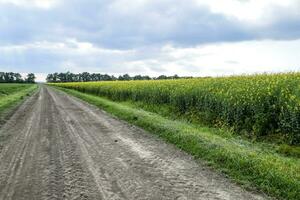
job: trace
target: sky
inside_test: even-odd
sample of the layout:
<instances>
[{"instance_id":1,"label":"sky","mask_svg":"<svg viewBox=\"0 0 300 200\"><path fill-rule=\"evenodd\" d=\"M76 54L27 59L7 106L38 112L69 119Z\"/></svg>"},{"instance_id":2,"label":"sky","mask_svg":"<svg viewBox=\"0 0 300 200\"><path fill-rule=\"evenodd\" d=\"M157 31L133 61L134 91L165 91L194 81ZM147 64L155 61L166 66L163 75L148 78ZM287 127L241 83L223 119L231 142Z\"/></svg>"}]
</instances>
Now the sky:
<instances>
[{"instance_id":1,"label":"sky","mask_svg":"<svg viewBox=\"0 0 300 200\"><path fill-rule=\"evenodd\" d=\"M45 81L45 77L49 73L70 71L76 73L87 71L115 75L126 74L135 75L140 74L144 75L157 76L161 74L187 76L216 76L272 72L300 71L300 0L153 0L9 0L0 0L0 71L11 71L25 74L31 72L35 73L40 81Z\"/></svg>"}]
</instances>

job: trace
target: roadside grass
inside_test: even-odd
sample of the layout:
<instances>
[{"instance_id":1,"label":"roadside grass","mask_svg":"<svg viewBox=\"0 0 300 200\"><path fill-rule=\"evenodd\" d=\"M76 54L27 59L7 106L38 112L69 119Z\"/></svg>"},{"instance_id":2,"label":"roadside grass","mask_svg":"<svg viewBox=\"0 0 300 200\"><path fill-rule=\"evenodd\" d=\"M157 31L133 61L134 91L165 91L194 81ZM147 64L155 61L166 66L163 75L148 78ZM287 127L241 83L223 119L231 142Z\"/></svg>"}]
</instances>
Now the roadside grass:
<instances>
[{"instance_id":1,"label":"roadside grass","mask_svg":"<svg viewBox=\"0 0 300 200\"><path fill-rule=\"evenodd\" d=\"M30 96L37 88L38 86L35 84L0 84L0 94L1 92L0 99L0 126L10 114L12 110L24 100L26 96Z\"/></svg>"},{"instance_id":2,"label":"roadside grass","mask_svg":"<svg viewBox=\"0 0 300 200\"><path fill-rule=\"evenodd\" d=\"M257 145L262 149L270 151L273 153L278 153L290 157L300 158L300 146L293 146L286 144L282 138L277 135L271 136L273 135L268 135L264 137L255 138L247 134L239 133L225 126L216 127L206 123L200 121L196 118L195 120L192 115L186 114L175 113L171 106L163 104L161 105L148 104L143 102L137 101L133 101L129 100L127 101L122 101L121 103L130 107L142 109L146 111L158 114L162 116L171 120L179 120L190 124L196 127L202 131L208 131L223 137L230 138L234 137L242 140L243 141L249 141L253 142Z\"/></svg>"},{"instance_id":3,"label":"roadside grass","mask_svg":"<svg viewBox=\"0 0 300 200\"><path fill-rule=\"evenodd\" d=\"M218 130L193 124L180 120L169 119L165 116L146 111L129 102L114 102L105 98L68 89L55 87L69 94L95 105L100 108L123 120L127 121L157 135L181 149L191 154L196 158L205 160L210 166L221 171L240 184L247 188L254 188L276 198L294 200L299 199L300 193L300 160L295 157L286 157L282 154L278 154L273 148L264 148L262 143L255 142L251 142L240 137L237 137L229 132L222 130L218 134Z\"/></svg>"}]
</instances>

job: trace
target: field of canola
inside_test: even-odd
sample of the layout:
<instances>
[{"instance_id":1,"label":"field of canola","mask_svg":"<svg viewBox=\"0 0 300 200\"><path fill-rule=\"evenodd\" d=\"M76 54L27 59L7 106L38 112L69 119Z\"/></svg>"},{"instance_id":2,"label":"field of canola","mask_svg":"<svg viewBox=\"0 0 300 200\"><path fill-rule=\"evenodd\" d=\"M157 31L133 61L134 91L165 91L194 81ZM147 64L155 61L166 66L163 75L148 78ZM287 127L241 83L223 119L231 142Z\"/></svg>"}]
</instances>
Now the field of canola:
<instances>
[{"instance_id":1,"label":"field of canola","mask_svg":"<svg viewBox=\"0 0 300 200\"><path fill-rule=\"evenodd\" d=\"M262 74L247 76L238 76L211 78L202 78L171 80L131 81L84 82L76 83L57 83L53 85L76 90L81 92L103 96L116 101L136 101L156 105L168 105L176 113L199 120L199 122L213 125L230 127L238 133L248 134L251 137L262 137L270 135L276 135L283 139L290 144L299 145L300 141L300 73L283 73L281 74Z\"/></svg>"}]
</instances>

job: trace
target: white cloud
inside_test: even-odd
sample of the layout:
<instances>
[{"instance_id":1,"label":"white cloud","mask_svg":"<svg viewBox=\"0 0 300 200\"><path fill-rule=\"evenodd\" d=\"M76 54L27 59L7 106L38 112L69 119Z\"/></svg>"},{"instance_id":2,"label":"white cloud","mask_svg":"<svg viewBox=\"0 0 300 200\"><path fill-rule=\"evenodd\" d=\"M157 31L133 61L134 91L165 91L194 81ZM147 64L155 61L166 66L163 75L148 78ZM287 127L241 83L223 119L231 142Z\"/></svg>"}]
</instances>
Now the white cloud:
<instances>
[{"instance_id":1,"label":"white cloud","mask_svg":"<svg viewBox=\"0 0 300 200\"><path fill-rule=\"evenodd\" d=\"M113 49L101 48L97 46L95 46L91 43L87 42L80 42L75 39L70 38L63 42L53 42L43 41L25 44L15 45L4 45L0 46L0 52L12 52L16 51L37 50L59 51L60 51L68 53L74 53L76 52L80 54L85 54L89 55L93 53L97 53L120 54L133 52L133 50L121 50Z\"/></svg>"},{"instance_id":2,"label":"white cloud","mask_svg":"<svg viewBox=\"0 0 300 200\"><path fill-rule=\"evenodd\" d=\"M168 70L169 72L187 75L210 76L228 75L232 74L251 73L273 72L290 71L300 71L300 65L299 61L300 53L300 40L290 41L279 41L266 40L262 41L253 41L230 43L213 44L200 46L193 48L177 48L170 46L166 46L162 48L161 53L163 54L161 64L169 66Z\"/></svg>"},{"instance_id":3,"label":"white cloud","mask_svg":"<svg viewBox=\"0 0 300 200\"><path fill-rule=\"evenodd\" d=\"M0 71L32 72L40 73L39 77L43 78L46 73L69 70L75 73L85 71L118 74L128 73L133 74L148 74L154 76L161 74L200 75L217 75L271 71L299 70L300 22L300 0L200 0L139 0L135 1L127 0L92 0L88 1L80 0L0 0Z\"/></svg>"},{"instance_id":4,"label":"white cloud","mask_svg":"<svg viewBox=\"0 0 300 200\"><path fill-rule=\"evenodd\" d=\"M11 69L0 66L0 71L3 70L27 72L26 67L28 59L36 59L31 66L34 72L38 74L38 80L40 81L45 77L47 73L66 71L71 71L76 73L85 71L94 72L107 73L117 75L127 73L132 75L141 74L153 76L157 76L161 74L165 74L169 75L176 74L188 76L216 76L246 73L278 72L287 71L300 71L300 65L299 61L300 53L300 40L288 41L274 41L270 40L258 41L251 41L231 43L225 43L202 45L194 47L185 48L166 45L159 47L153 47L146 50L142 48L138 48L133 50L112 50L93 46L92 44L71 39L63 43L55 43L43 42L21 46L0 47L0 52L4 57L9 58L6 66L12 66ZM53 56L56 60L50 60ZM13 67L15 64L19 68ZM54 66L51 68L46 66Z\"/></svg>"},{"instance_id":5,"label":"white cloud","mask_svg":"<svg viewBox=\"0 0 300 200\"><path fill-rule=\"evenodd\" d=\"M96 71L101 72L113 68L114 64L120 63L131 58L135 54L135 50L120 50L101 48L87 42L79 42L74 39L69 39L64 42L49 42L45 41L19 45L12 45L0 46L0 54L2 57L0 60L0 71L15 71L23 73L32 72L41 74L45 73L65 71L79 72L84 71Z\"/></svg>"},{"instance_id":6,"label":"white cloud","mask_svg":"<svg viewBox=\"0 0 300 200\"><path fill-rule=\"evenodd\" d=\"M210 8L212 12L216 13L225 14L226 16L238 18L240 20L256 23L263 23L262 19L271 7L275 7L288 8L291 12L295 8L299 6L300 3L299 0L243 0L194 0L200 5L206 5Z\"/></svg>"},{"instance_id":7,"label":"white cloud","mask_svg":"<svg viewBox=\"0 0 300 200\"><path fill-rule=\"evenodd\" d=\"M57 5L58 1L59 0L0 0L0 4L12 4L17 6L28 7L34 7L46 9L49 9Z\"/></svg>"}]
</instances>

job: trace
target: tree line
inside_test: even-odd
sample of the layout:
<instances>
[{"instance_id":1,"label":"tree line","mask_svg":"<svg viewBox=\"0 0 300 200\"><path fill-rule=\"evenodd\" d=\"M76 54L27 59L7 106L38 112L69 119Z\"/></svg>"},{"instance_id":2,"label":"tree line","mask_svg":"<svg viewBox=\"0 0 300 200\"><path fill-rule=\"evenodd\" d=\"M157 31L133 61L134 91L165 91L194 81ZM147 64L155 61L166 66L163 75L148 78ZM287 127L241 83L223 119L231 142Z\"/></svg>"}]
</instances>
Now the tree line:
<instances>
[{"instance_id":1,"label":"tree line","mask_svg":"<svg viewBox=\"0 0 300 200\"><path fill-rule=\"evenodd\" d=\"M35 83L35 78L36 80L35 74L31 73L27 74L27 75L24 79L20 73L8 72L0 72L0 83Z\"/></svg>"},{"instance_id":2,"label":"tree line","mask_svg":"<svg viewBox=\"0 0 300 200\"><path fill-rule=\"evenodd\" d=\"M189 78L191 77L180 77L177 75L171 76L161 75L157 77L152 77L143 75L139 75L131 76L127 74L121 75L117 77L113 75L104 74L96 73L91 73L85 72L76 74L68 72L64 73L58 73L48 74L46 78L47 82L79 82L100 81L113 81L120 80L118 81L133 80L155 80L170 79Z\"/></svg>"}]
</instances>

